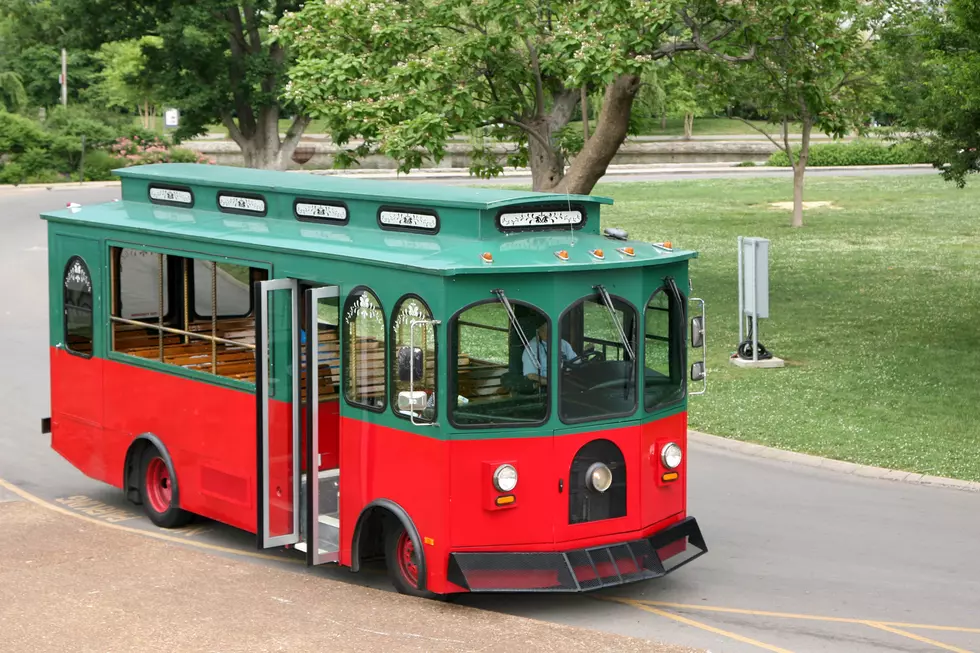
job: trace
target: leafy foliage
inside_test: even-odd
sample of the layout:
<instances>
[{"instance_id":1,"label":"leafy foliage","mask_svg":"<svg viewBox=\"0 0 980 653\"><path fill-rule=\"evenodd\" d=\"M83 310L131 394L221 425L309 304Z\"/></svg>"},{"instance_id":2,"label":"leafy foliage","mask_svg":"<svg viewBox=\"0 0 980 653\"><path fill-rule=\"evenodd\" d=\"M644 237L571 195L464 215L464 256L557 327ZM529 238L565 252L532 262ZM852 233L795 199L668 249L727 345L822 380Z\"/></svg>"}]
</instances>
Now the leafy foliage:
<instances>
[{"instance_id":1,"label":"leafy foliage","mask_svg":"<svg viewBox=\"0 0 980 653\"><path fill-rule=\"evenodd\" d=\"M564 153L586 150L580 159L604 170L625 135L640 77L655 61L680 52L720 46L739 30L745 9L741 4L702 0L655 3L620 0L581 0L544 4L510 0L408 0L391 4L366 0L329 0L308 4L298 13L287 12L272 37L287 43L297 59L290 69L286 97L324 122L338 144L351 145L339 164L348 165L375 149L397 160L402 173L419 167L425 158L441 161L450 137L486 127L486 137L520 144L509 162L531 164L536 186L553 187L562 182ZM606 100L592 140L580 147L571 134L563 134L584 87L591 93L606 90ZM484 152L477 155L473 173L496 174L500 165L488 163ZM595 180L590 178L576 192L588 192ZM538 179L541 167L548 168L551 179Z\"/></svg>"},{"instance_id":2,"label":"leafy foliage","mask_svg":"<svg viewBox=\"0 0 980 653\"><path fill-rule=\"evenodd\" d=\"M909 110L899 115L896 120L897 127L924 132L916 135L929 147L931 161L941 172L944 179L964 187L968 175L980 171L980 5L974 0L949 0L910 5L908 24L900 24L888 33L891 59L905 62L896 72L906 78L899 83L906 84L908 79L920 81L921 94L913 97ZM914 55L902 57L910 50Z\"/></svg>"}]
</instances>

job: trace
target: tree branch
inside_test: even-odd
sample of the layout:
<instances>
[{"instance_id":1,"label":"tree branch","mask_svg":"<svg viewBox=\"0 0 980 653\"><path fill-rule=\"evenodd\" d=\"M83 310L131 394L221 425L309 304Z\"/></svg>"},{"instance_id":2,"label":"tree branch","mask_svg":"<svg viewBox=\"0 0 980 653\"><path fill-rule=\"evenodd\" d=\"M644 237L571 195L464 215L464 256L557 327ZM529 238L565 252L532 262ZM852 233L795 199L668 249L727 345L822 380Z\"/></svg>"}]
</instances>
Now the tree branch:
<instances>
[{"instance_id":1,"label":"tree branch","mask_svg":"<svg viewBox=\"0 0 980 653\"><path fill-rule=\"evenodd\" d=\"M545 147L550 149L553 146L529 125L520 121L506 118L497 118L480 123L476 126L487 126L500 123L515 127L525 132L536 140Z\"/></svg>"},{"instance_id":2,"label":"tree branch","mask_svg":"<svg viewBox=\"0 0 980 653\"><path fill-rule=\"evenodd\" d=\"M230 111L225 110L221 112L221 118L222 122L229 132L230 137L241 147L244 148L246 140L238 126L235 122Z\"/></svg>"},{"instance_id":3,"label":"tree branch","mask_svg":"<svg viewBox=\"0 0 980 653\"><path fill-rule=\"evenodd\" d=\"M543 83L538 55L536 50L527 37L524 37L524 42L528 50L531 59L532 69L534 73L535 91L535 113L536 117L540 118L544 116L544 98Z\"/></svg>"},{"instance_id":4,"label":"tree branch","mask_svg":"<svg viewBox=\"0 0 980 653\"><path fill-rule=\"evenodd\" d=\"M282 149L285 151L291 151L298 143L306 129L312 121L311 117L307 115L300 115L295 118L287 130L285 138L282 143Z\"/></svg>"},{"instance_id":5,"label":"tree branch","mask_svg":"<svg viewBox=\"0 0 980 653\"><path fill-rule=\"evenodd\" d=\"M770 135L769 133L755 125L746 119L739 116L735 116L734 119L738 120L750 127L764 136L778 148L783 151L783 146Z\"/></svg>"}]
</instances>

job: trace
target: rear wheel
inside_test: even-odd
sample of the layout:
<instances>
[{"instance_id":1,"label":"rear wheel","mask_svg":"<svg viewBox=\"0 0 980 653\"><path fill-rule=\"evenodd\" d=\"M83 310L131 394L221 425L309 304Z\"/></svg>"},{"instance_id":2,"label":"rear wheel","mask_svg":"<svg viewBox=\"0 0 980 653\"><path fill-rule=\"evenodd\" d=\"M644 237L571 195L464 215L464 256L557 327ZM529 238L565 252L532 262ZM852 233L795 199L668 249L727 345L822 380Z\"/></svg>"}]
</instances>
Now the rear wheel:
<instances>
[{"instance_id":1,"label":"rear wheel","mask_svg":"<svg viewBox=\"0 0 980 653\"><path fill-rule=\"evenodd\" d=\"M151 446L142 453L140 468L140 490L144 511L153 523L164 528L176 528L186 524L191 520L192 514L179 508L179 490L175 476L158 450Z\"/></svg>"},{"instance_id":2,"label":"rear wheel","mask_svg":"<svg viewBox=\"0 0 980 653\"><path fill-rule=\"evenodd\" d=\"M423 553L415 548L414 544L406 529L399 523L391 525L385 529L385 555L388 574L397 590L401 593L420 597L445 600L446 596L419 589L419 578Z\"/></svg>"}]
</instances>

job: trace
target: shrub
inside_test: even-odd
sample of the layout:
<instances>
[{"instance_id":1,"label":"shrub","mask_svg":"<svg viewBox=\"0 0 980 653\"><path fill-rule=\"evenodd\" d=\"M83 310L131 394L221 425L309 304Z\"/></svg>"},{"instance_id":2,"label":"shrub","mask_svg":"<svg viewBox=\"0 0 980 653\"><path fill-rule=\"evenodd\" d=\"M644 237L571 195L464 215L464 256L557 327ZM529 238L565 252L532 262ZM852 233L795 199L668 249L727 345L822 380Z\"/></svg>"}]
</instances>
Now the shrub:
<instances>
[{"instance_id":1,"label":"shrub","mask_svg":"<svg viewBox=\"0 0 980 653\"><path fill-rule=\"evenodd\" d=\"M94 151L86 152L84 166L84 175L86 181L107 181L113 178L112 170L124 167L124 163L108 152L100 150Z\"/></svg>"},{"instance_id":2,"label":"shrub","mask_svg":"<svg viewBox=\"0 0 980 653\"><path fill-rule=\"evenodd\" d=\"M0 110L0 155L19 154L33 148L44 148L50 143L50 137L36 122L25 117Z\"/></svg>"},{"instance_id":3,"label":"shrub","mask_svg":"<svg viewBox=\"0 0 980 653\"><path fill-rule=\"evenodd\" d=\"M879 141L858 140L848 143L819 143L811 145L808 166L820 167L825 166L888 165L926 163L930 162L925 148L920 143L909 141L890 144ZM771 166L789 166L789 160L784 152L780 151L771 155L766 165ZM794 146L794 159L799 153L799 146Z\"/></svg>"}]
</instances>

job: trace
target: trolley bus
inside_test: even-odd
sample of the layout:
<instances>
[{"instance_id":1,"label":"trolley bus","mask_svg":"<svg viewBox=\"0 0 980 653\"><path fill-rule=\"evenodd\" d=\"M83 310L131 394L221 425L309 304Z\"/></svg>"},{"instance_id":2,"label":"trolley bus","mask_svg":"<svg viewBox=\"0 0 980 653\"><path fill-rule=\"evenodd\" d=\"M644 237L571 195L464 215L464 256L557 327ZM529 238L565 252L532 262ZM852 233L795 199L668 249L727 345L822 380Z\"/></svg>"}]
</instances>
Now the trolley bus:
<instances>
[{"instance_id":1,"label":"trolley bus","mask_svg":"<svg viewBox=\"0 0 980 653\"><path fill-rule=\"evenodd\" d=\"M690 297L689 262L697 254L663 243L632 241L622 229L600 227L600 210L609 198L364 180L191 164L158 164L120 169L121 200L48 212L51 412L41 423L55 451L88 476L118 488L159 527L174 528L198 516L256 534L257 548L288 547L304 552L309 565L336 563L357 571L366 560L383 558L399 592L430 597L466 592L582 591L662 576L708 551L698 524L687 512L687 400L704 391L704 303Z\"/></svg>"}]
</instances>

